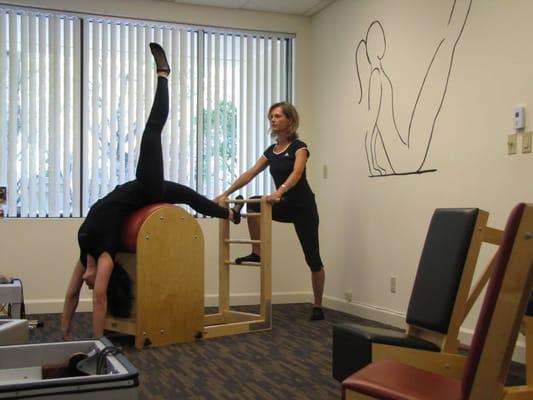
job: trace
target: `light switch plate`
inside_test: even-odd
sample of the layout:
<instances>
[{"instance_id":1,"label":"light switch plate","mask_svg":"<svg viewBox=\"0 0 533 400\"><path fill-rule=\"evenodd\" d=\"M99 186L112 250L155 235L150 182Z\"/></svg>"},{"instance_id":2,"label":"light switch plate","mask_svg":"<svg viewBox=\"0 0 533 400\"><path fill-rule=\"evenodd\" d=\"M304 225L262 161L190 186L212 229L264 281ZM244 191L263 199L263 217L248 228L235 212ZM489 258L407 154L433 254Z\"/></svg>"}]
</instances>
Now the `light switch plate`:
<instances>
[{"instance_id":1,"label":"light switch plate","mask_svg":"<svg viewBox=\"0 0 533 400\"><path fill-rule=\"evenodd\" d=\"M530 131L526 132L524 132L522 138L522 153L531 153L532 149L531 147L532 145L532 132Z\"/></svg>"},{"instance_id":2,"label":"light switch plate","mask_svg":"<svg viewBox=\"0 0 533 400\"><path fill-rule=\"evenodd\" d=\"M508 147L508 153L509 155L516 154L517 152L517 134L509 134L508 137L507 145Z\"/></svg>"}]
</instances>

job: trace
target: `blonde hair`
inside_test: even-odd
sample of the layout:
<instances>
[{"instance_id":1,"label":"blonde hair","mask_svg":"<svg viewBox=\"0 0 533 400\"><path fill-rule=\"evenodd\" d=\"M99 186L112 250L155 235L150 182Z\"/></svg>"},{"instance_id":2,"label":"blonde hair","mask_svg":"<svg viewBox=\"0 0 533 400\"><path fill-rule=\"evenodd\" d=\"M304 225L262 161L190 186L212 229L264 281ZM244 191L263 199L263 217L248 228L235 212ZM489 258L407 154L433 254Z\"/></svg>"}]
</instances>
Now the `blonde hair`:
<instances>
[{"instance_id":1,"label":"blonde hair","mask_svg":"<svg viewBox=\"0 0 533 400\"><path fill-rule=\"evenodd\" d=\"M295 107L290 103L282 101L284 102L279 102L271 105L267 115L269 120L274 109L279 107L282 111L285 116L286 117L291 120L291 122L288 128L289 132L289 140L292 141L298 138L297 130L299 126L299 116L297 111Z\"/></svg>"}]
</instances>

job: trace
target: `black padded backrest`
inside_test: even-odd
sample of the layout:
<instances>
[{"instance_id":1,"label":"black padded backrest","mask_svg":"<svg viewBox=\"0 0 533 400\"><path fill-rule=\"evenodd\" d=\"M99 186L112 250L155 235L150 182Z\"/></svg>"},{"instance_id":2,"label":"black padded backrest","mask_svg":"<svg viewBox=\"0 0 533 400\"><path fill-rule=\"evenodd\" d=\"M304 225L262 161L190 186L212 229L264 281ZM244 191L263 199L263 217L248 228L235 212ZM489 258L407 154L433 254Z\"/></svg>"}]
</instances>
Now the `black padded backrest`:
<instances>
[{"instance_id":1,"label":"black padded backrest","mask_svg":"<svg viewBox=\"0 0 533 400\"><path fill-rule=\"evenodd\" d=\"M410 300L406 318L408 324L443 333L447 332L452 312L478 214L478 209L452 208L454 209L436 209L431 220L419 264Z\"/></svg>"}]
</instances>

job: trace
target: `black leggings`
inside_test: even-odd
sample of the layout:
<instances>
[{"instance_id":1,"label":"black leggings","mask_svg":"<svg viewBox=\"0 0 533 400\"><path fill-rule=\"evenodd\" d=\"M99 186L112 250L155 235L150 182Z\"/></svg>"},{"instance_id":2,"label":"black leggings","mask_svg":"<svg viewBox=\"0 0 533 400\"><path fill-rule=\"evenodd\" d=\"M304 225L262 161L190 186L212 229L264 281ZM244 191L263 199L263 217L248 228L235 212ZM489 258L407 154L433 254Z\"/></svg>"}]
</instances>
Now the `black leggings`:
<instances>
[{"instance_id":1,"label":"black leggings","mask_svg":"<svg viewBox=\"0 0 533 400\"><path fill-rule=\"evenodd\" d=\"M300 207L292 205L288 202L282 202L272 205L272 219L279 222L294 223L295 230L303 250L306 262L312 272L318 272L324 267L320 256L318 228L319 224L319 218L316 204L313 200L310 204L305 207ZM249 203L246 208L252 212L259 212L259 203ZM254 196L251 198L259 198L262 196Z\"/></svg>"},{"instance_id":2,"label":"black leggings","mask_svg":"<svg viewBox=\"0 0 533 400\"><path fill-rule=\"evenodd\" d=\"M119 186L92 206L78 233L78 240L81 252L80 259L86 267L87 254L92 255L96 261L103 252L107 252L113 257L121 246L121 232L125 221L132 212L149 204L160 202L187 204L200 213L210 216L227 219L229 215L229 209L220 206L186 186L177 183L164 180L161 134L167 118L169 110L168 81L164 77L159 77L153 105L141 141L139 158L136 173L136 179Z\"/></svg>"},{"instance_id":3,"label":"black leggings","mask_svg":"<svg viewBox=\"0 0 533 400\"><path fill-rule=\"evenodd\" d=\"M177 183L164 180L164 175L161 138L161 134L169 113L168 80L159 76L153 105L144 130L141 142L139 158L136 171L137 183L148 204L158 202L187 204L199 213L220 218L228 218L229 210L220 206L188 187Z\"/></svg>"}]
</instances>

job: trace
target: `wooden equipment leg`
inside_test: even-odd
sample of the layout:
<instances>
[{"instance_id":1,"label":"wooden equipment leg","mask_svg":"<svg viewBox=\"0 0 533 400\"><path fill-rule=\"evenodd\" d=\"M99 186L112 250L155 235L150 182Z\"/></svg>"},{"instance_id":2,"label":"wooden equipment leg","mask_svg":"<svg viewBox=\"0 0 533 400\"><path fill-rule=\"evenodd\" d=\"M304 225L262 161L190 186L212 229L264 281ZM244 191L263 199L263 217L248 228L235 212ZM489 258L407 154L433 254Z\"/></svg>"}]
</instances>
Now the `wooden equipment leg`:
<instances>
[{"instance_id":1,"label":"wooden equipment leg","mask_svg":"<svg viewBox=\"0 0 533 400\"><path fill-rule=\"evenodd\" d=\"M506 387L506 393L505 400L526 400L533 399L533 316L526 315L522 323L523 331L525 335L525 348L526 356L525 354L526 384L521 386Z\"/></svg>"},{"instance_id":2,"label":"wooden equipment leg","mask_svg":"<svg viewBox=\"0 0 533 400\"><path fill-rule=\"evenodd\" d=\"M219 238L219 302L218 313L208 315L204 317L205 326L203 332L205 338L252 332L271 329L272 324L271 287L271 207L266 201L266 196L258 200L254 199L246 200L235 200L231 203L260 203L260 213L250 213L245 215L260 217L261 236L259 241L236 239L231 239L229 221L220 219ZM253 244L260 243L261 263L243 263L238 266L260 268L260 295L259 314L241 312L230 309L230 267L237 265L234 261L230 260L230 245L244 243Z\"/></svg>"}]
</instances>

